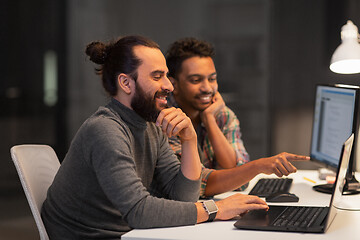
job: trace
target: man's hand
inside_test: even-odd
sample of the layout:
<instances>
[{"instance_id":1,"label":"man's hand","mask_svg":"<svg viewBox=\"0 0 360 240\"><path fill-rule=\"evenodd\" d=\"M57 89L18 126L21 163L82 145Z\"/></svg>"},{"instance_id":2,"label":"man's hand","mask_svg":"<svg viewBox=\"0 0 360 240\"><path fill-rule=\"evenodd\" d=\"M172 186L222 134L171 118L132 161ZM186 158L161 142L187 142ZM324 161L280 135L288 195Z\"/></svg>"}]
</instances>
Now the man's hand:
<instances>
[{"instance_id":1,"label":"man's hand","mask_svg":"<svg viewBox=\"0 0 360 240\"><path fill-rule=\"evenodd\" d=\"M227 220L246 213L251 210L261 210L259 209L268 210L268 207L269 208L265 201L256 196L248 195L246 195L238 193L216 202L216 204L218 207L218 212L216 218L216 219L223 220Z\"/></svg>"},{"instance_id":2,"label":"man's hand","mask_svg":"<svg viewBox=\"0 0 360 240\"><path fill-rule=\"evenodd\" d=\"M311 157L298 155L284 152L277 155L270 157L266 158L262 158L254 161L255 164L256 162L256 167L263 173L267 174L271 174L273 173L277 175L278 177L287 176L291 173L293 173L297 171L297 169L288 161L297 160L302 160L302 161L311 159L309 158Z\"/></svg>"},{"instance_id":3,"label":"man's hand","mask_svg":"<svg viewBox=\"0 0 360 240\"><path fill-rule=\"evenodd\" d=\"M169 137L171 137L177 135L180 137L181 142L192 140L196 139L196 133L190 119L180 108L176 108L172 107L173 108L167 108L162 110L159 115L156 122L156 125L161 127L164 133Z\"/></svg>"},{"instance_id":4,"label":"man's hand","mask_svg":"<svg viewBox=\"0 0 360 240\"><path fill-rule=\"evenodd\" d=\"M252 210L268 210L268 206L265 201L256 196L248 195L238 193L216 202L217 208L218 206L218 211L215 219L222 220L228 220L240 215L243 215ZM197 223L203 222L208 219L208 215L205 211L200 202L195 203L197 210Z\"/></svg>"},{"instance_id":5,"label":"man's hand","mask_svg":"<svg viewBox=\"0 0 360 240\"><path fill-rule=\"evenodd\" d=\"M200 113L200 115L202 122L204 122L206 121L208 117L215 117L216 113L222 109L224 106L225 108L225 103L221 96L219 92L216 92L212 100L212 104Z\"/></svg>"},{"instance_id":6,"label":"man's hand","mask_svg":"<svg viewBox=\"0 0 360 240\"><path fill-rule=\"evenodd\" d=\"M197 151L197 136L191 121L181 109L172 107L172 108L163 109L160 113L157 119L156 124L157 126L161 127L162 131L169 137L177 135L179 136L182 144L181 163L181 170L185 177L191 180L198 180L201 175L201 165L198 152Z\"/></svg>"}]
</instances>

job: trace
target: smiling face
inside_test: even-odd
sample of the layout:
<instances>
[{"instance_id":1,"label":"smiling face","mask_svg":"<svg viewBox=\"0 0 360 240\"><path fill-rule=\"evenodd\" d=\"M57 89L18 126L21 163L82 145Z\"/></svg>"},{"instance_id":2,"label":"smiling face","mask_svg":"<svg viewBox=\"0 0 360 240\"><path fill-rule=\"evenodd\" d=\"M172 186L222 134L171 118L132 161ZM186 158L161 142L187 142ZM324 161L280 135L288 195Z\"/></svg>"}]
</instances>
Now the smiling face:
<instances>
[{"instance_id":1,"label":"smiling face","mask_svg":"<svg viewBox=\"0 0 360 240\"><path fill-rule=\"evenodd\" d=\"M212 103L212 99L218 88L216 71L214 63L211 57L200 57L196 56L187 59L182 62L181 69L176 80L173 81L174 87L174 96L180 107L186 111L202 111L208 107Z\"/></svg>"},{"instance_id":2,"label":"smiling face","mask_svg":"<svg viewBox=\"0 0 360 240\"><path fill-rule=\"evenodd\" d=\"M167 106L167 96L174 89L170 81L167 77L168 70L166 64L165 58L159 49L152 48L141 46L136 46L134 49L134 53L142 62L137 70L137 75L138 75L135 86L135 92L131 102L132 109L145 119L145 120L155 122L159 112Z\"/></svg>"}]
</instances>

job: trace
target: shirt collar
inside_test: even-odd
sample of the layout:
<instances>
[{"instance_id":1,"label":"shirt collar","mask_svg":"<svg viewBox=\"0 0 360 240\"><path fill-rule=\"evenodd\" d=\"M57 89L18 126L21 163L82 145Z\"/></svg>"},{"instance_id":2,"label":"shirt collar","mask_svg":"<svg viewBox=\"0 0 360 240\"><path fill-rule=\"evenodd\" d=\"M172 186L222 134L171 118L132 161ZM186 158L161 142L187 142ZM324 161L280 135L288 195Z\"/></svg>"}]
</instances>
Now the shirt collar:
<instances>
[{"instance_id":1,"label":"shirt collar","mask_svg":"<svg viewBox=\"0 0 360 240\"><path fill-rule=\"evenodd\" d=\"M108 105L109 108L114 110L121 118L126 124L137 127L146 128L147 124L147 122L139 115L133 110L127 107L121 103L117 100L113 98L112 98L110 103Z\"/></svg>"}]
</instances>

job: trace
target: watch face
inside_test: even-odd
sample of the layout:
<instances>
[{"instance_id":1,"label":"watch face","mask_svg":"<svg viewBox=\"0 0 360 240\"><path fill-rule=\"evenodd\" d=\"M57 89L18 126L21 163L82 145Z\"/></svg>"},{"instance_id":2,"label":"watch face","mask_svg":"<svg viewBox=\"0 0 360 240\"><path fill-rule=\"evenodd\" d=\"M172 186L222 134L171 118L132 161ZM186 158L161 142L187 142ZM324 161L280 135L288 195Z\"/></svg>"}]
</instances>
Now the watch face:
<instances>
[{"instance_id":1,"label":"watch face","mask_svg":"<svg viewBox=\"0 0 360 240\"><path fill-rule=\"evenodd\" d=\"M218 209L214 201L212 200L207 200L209 201L204 201L204 205L209 214L213 213L218 211Z\"/></svg>"},{"instance_id":2,"label":"watch face","mask_svg":"<svg viewBox=\"0 0 360 240\"><path fill-rule=\"evenodd\" d=\"M209 201L205 201L204 200L203 205L206 211L209 215L209 217L207 221L210 222L214 220L217 214L218 209L214 201L212 200L207 200Z\"/></svg>"}]
</instances>

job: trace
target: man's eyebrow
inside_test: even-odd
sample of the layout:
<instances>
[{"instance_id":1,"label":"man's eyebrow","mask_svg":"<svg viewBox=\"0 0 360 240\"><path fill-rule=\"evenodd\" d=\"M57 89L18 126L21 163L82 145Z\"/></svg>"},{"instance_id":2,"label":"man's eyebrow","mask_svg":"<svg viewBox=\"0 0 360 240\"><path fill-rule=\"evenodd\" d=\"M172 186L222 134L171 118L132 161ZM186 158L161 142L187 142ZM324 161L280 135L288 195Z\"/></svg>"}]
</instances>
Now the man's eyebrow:
<instances>
[{"instance_id":1,"label":"man's eyebrow","mask_svg":"<svg viewBox=\"0 0 360 240\"><path fill-rule=\"evenodd\" d=\"M198 77L202 78L204 76L200 74L191 74L187 76L188 79L194 77Z\"/></svg>"},{"instance_id":2,"label":"man's eyebrow","mask_svg":"<svg viewBox=\"0 0 360 240\"><path fill-rule=\"evenodd\" d=\"M156 70L154 71L153 72L152 70L151 75L155 75L159 74L164 75L165 73L165 71L161 70Z\"/></svg>"},{"instance_id":3,"label":"man's eyebrow","mask_svg":"<svg viewBox=\"0 0 360 240\"><path fill-rule=\"evenodd\" d=\"M191 74L186 77L189 79L193 77L197 77L204 78L204 75L200 74ZM218 74L216 73L218 72L213 72L215 73L211 73L209 76L211 77Z\"/></svg>"},{"instance_id":4,"label":"man's eyebrow","mask_svg":"<svg viewBox=\"0 0 360 240\"><path fill-rule=\"evenodd\" d=\"M161 76L165 75L165 71L161 70L157 70L153 71L149 74L151 74L151 76L161 75Z\"/></svg>"}]
</instances>

